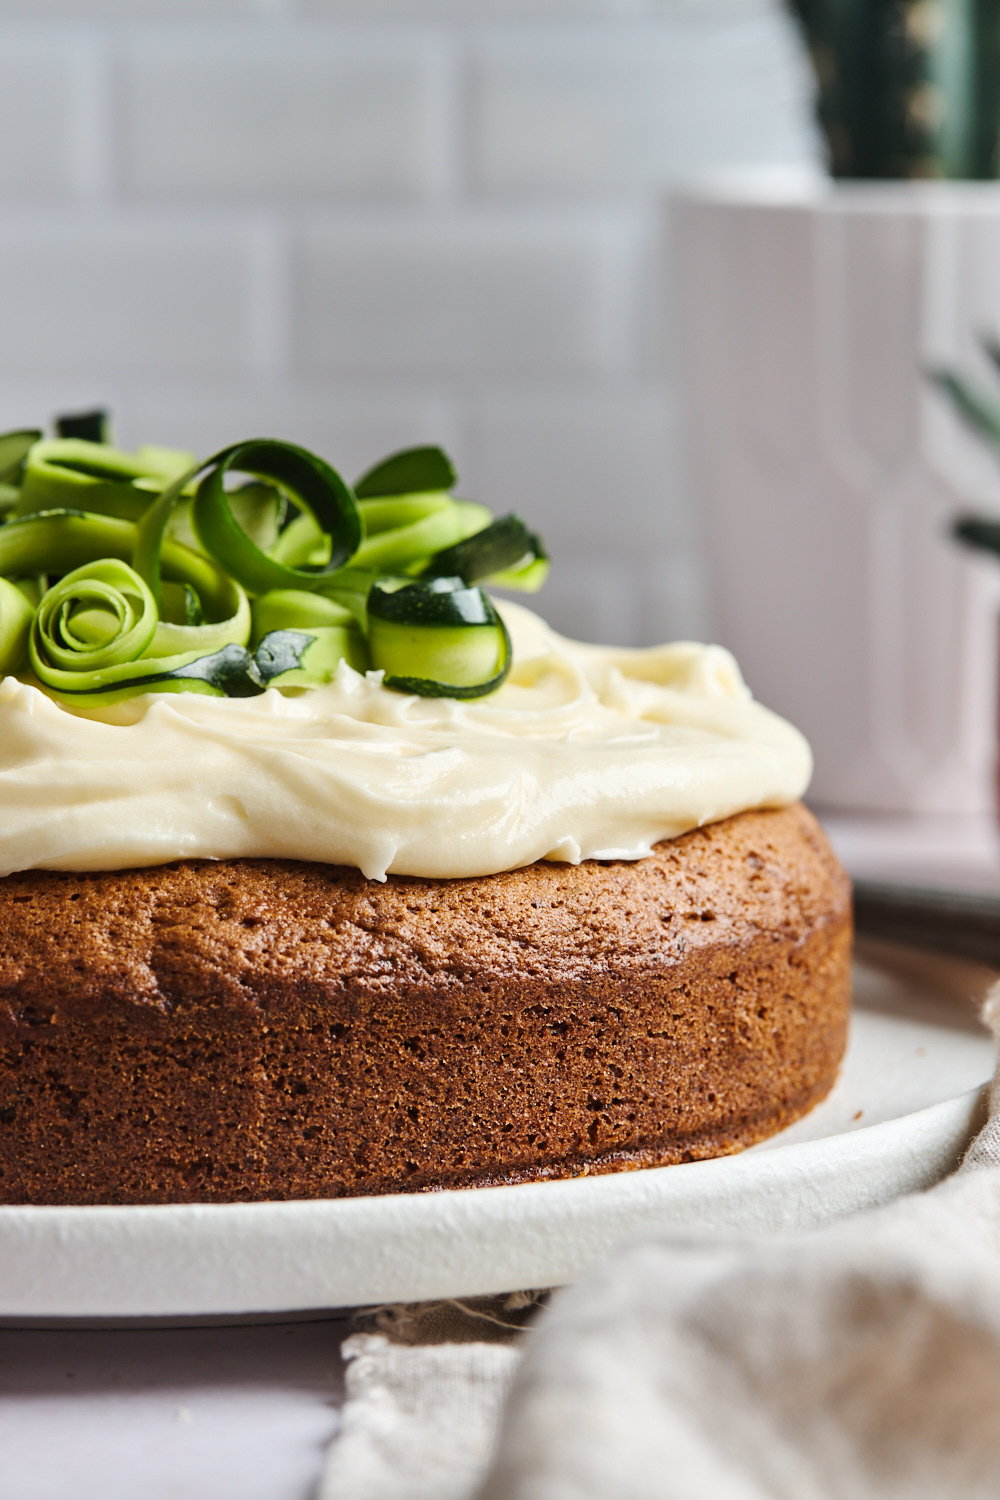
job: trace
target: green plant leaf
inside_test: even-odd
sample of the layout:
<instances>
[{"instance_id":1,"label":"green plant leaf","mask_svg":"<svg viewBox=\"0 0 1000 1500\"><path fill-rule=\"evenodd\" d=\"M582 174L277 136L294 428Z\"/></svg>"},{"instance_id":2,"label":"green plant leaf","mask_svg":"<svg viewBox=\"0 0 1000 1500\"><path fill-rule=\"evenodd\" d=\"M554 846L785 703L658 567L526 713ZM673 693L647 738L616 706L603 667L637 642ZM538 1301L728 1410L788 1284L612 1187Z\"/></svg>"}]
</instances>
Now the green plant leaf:
<instances>
[{"instance_id":1,"label":"green plant leaf","mask_svg":"<svg viewBox=\"0 0 1000 1500\"><path fill-rule=\"evenodd\" d=\"M1000 446L1000 407L969 381L948 371L938 369L930 371L930 378L949 398L958 415L975 431L994 445Z\"/></svg>"},{"instance_id":2,"label":"green plant leaf","mask_svg":"<svg viewBox=\"0 0 1000 1500\"><path fill-rule=\"evenodd\" d=\"M1000 520L973 516L964 516L955 520L952 527L952 534L966 545L974 549L987 551L1000 556Z\"/></svg>"}]
</instances>

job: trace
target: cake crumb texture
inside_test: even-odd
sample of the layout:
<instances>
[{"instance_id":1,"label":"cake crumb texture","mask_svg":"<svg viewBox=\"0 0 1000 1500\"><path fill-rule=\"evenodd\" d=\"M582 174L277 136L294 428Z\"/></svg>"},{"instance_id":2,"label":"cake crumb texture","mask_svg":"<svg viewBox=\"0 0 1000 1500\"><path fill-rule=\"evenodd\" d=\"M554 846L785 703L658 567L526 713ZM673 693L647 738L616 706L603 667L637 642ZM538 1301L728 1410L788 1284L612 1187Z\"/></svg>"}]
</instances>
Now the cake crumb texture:
<instances>
[{"instance_id":1,"label":"cake crumb texture","mask_svg":"<svg viewBox=\"0 0 1000 1500\"><path fill-rule=\"evenodd\" d=\"M825 1095L835 1079L847 1036L851 931L849 883L809 811L795 807L745 813L665 843L640 862L544 863L479 879L445 881L391 876L383 885L344 867L270 860L198 861L114 873L27 872L0 880L0 1202L41 1204L122 1204L312 1198L506 1183L683 1162L737 1151L789 1124Z\"/></svg>"}]
</instances>

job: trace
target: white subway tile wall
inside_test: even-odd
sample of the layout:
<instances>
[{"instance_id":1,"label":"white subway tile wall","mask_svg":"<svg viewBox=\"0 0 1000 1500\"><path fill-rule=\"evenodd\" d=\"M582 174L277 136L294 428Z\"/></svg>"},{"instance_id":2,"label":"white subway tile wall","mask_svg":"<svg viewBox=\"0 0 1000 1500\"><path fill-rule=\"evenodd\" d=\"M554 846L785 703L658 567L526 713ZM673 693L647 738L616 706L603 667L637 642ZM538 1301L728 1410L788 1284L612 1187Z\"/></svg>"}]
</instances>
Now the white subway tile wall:
<instances>
[{"instance_id":1,"label":"white subway tile wall","mask_svg":"<svg viewBox=\"0 0 1000 1500\"><path fill-rule=\"evenodd\" d=\"M0 48L6 81L0 136L0 427L44 421L56 411L107 402L122 442L169 441L201 452L265 431L315 446L350 476L393 447L440 440L457 456L464 492L537 521L558 561L539 606L565 631L631 645L704 631L696 517L688 514L674 421L660 203L668 188L702 171L752 165L808 167L818 160L805 64L780 0L0 0Z\"/></svg>"}]
</instances>

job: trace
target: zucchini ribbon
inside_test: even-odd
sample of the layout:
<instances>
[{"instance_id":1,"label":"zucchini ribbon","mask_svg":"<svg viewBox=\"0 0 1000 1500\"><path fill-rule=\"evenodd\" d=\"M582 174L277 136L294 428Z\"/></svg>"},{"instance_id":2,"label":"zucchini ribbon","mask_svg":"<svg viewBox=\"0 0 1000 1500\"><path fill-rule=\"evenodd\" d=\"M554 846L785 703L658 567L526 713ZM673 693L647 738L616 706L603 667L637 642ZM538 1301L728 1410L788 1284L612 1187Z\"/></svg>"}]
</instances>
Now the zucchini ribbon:
<instances>
[{"instance_id":1,"label":"zucchini ribbon","mask_svg":"<svg viewBox=\"0 0 1000 1500\"><path fill-rule=\"evenodd\" d=\"M549 565L542 544L516 515L494 521L487 508L452 497L455 469L440 448L421 447L390 455L351 486L319 456L290 443L260 438L232 445L201 463L180 450L147 446L128 454L99 439L107 429L102 412L60 419L52 441L33 429L0 435L0 672L24 675L56 697L87 707L150 691L252 696L271 686L299 690L329 682L343 661L356 670L381 669L385 687L424 696L476 697L496 690L511 667L510 639L481 582L531 590L540 586Z\"/></svg>"},{"instance_id":2,"label":"zucchini ribbon","mask_svg":"<svg viewBox=\"0 0 1000 1500\"><path fill-rule=\"evenodd\" d=\"M403 693L471 699L498 689L510 670L512 655L510 638L502 620L484 591L466 585L461 577L439 577L429 581L378 580L373 586L368 601L370 645L374 667L384 670L384 686Z\"/></svg>"}]
</instances>

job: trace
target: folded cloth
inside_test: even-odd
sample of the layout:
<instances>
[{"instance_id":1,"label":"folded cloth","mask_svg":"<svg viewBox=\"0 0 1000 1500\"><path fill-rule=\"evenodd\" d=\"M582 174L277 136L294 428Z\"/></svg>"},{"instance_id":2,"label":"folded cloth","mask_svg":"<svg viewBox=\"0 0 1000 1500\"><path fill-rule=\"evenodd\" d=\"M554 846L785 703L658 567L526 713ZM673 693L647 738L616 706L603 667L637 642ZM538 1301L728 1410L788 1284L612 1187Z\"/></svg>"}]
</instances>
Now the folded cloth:
<instances>
[{"instance_id":1,"label":"folded cloth","mask_svg":"<svg viewBox=\"0 0 1000 1500\"><path fill-rule=\"evenodd\" d=\"M599 1273L558 1295L517 1347L469 1343L407 1348L369 1336L350 1341L344 1426L320 1500L424 1500L761 1500L973 1500L1000 1495L1000 1071L991 1091L989 1119L956 1174L938 1187L812 1232L741 1245L696 1245L660 1240L623 1251ZM988 1000L984 1017L1000 1040L1000 989Z\"/></svg>"},{"instance_id":2,"label":"folded cloth","mask_svg":"<svg viewBox=\"0 0 1000 1500\"><path fill-rule=\"evenodd\" d=\"M374 1331L354 1334L341 1347L347 1364L345 1404L339 1434L330 1453L317 1500L466 1500L482 1478L490 1458L502 1407L519 1355L513 1343L538 1305L538 1293L517 1293L510 1296L367 1309L359 1315L359 1324Z\"/></svg>"},{"instance_id":3,"label":"folded cloth","mask_svg":"<svg viewBox=\"0 0 1000 1500\"><path fill-rule=\"evenodd\" d=\"M317 1500L466 1500L482 1477L490 1456L502 1406L518 1356L514 1347L474 1342L406 1347L393 1346L384 1336L358 1334L345 1341L343 1352L348 1361L348 1395L339 1436L334 1443Z\"/></svg>"}]
</instances>

